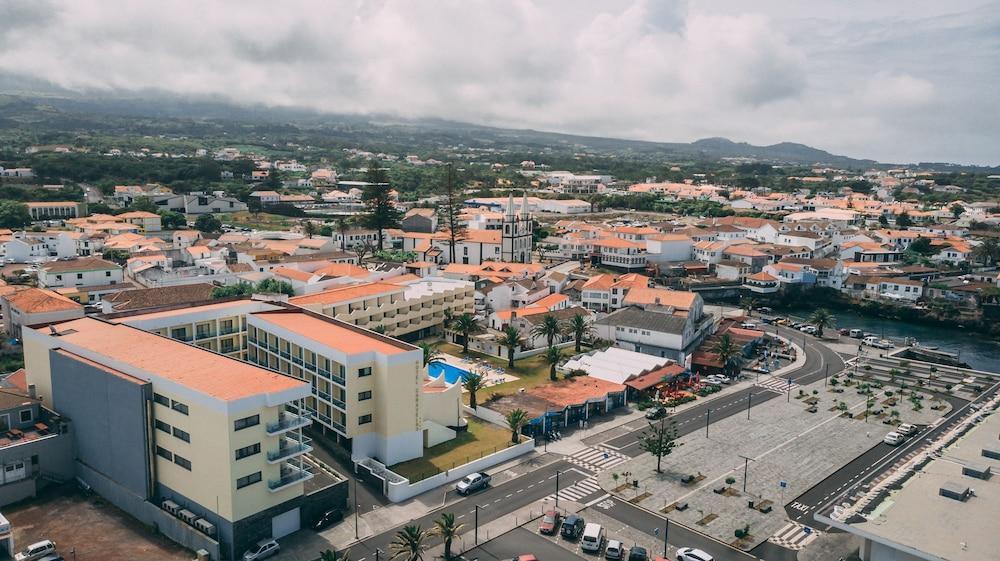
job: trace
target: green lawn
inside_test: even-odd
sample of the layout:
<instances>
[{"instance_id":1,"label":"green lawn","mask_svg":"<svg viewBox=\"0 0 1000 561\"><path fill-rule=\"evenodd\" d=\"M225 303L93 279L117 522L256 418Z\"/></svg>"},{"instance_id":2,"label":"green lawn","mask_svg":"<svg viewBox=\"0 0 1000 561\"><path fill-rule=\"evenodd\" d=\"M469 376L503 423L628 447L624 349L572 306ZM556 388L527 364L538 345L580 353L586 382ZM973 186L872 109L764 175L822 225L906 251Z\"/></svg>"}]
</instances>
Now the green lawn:
<instances>
[{"instance_id":1,"label":"green lawn","mask_svg":"<svg viewBox=\"0 0 1000 561\"><path fill-rule=\"evenodd\" d=\"M519 378L507 383L491 386L476 396L481 404L489 394L498 392L504 394L512 394L522 388L529 389L550 383L549 374L549 366L545 359L545 352L527 358L516 360L513 369L508 368L507 360L487 355L470 350L469 356L487 360L492 364L503 368L509 373ZM441 351L456 356L462 356L462 346L450 343L440 343L435 347ZM576 354L573 345L560 350L564 359ZM463 399L468 404L468 396L465 392ZM583 346L583 352L589 351L589 347Z\"/></svg>"},{"instance_id":2,"label":"green lawn","mask_svg":"<svg viewBox=\"0 0 1000 561\"><path fill-rule=\"evenodd\" d=\"M248 212L238 212L236 213L226 213L217 215L217 218L223 223L263 230L286 230L296 221L291 218L279 215L264 213L253 214Z\"/></svg>"},{"instance_id":3,"label":"green lawn","mask_svg":"<svg viewBox=\"0 0 1000 561\"><path fill-rule=\"evenodd\" d=\"M414 482L418 481L508 447L511 443L511 435L509 431L475 418L467 418L468 430L460 433L454 439L425 450L423 457L407 461L391 466L392 471Z\"/></svg>"}]
</instances>

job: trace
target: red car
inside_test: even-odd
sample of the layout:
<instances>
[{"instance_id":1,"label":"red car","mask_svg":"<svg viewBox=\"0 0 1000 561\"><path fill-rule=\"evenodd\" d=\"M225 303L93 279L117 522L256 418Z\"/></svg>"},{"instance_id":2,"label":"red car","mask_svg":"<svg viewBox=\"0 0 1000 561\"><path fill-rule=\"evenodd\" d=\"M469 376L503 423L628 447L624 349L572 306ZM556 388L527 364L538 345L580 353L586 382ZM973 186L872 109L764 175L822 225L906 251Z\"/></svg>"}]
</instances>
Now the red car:
<instances>
[{"instance_id":1,"label":"red car","mask_svg":"<svg viewBox=\"0 0 1000 561\"><path fill-rule=\"evenodd\" d=\"M535 555L529 554L522 554L524 555L519 555L519 556L512 559L512 561L537 561L537 559Z\"/></svg>"},{"instance_id":2,"label":"red car","mask_svg":"<svg viewBox=\"0 0 1000 561\"><path fill-rule=\"evenodd\" d=\"M554 510L550 510L545 513L540 523L539 528L540 533L545 534L554 534L556 531L559 524L560 516L558 512Z\"/></svg>"}]
</instances>

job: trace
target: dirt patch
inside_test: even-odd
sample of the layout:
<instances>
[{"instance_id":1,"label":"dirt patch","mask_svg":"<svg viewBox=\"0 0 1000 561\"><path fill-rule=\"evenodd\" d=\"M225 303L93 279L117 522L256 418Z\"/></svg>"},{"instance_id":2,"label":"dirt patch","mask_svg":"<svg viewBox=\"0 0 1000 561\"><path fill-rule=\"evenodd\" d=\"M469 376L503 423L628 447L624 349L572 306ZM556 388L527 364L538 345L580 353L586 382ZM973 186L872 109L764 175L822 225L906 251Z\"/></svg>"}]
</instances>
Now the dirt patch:
<instances>
[{"instance_id":1,"label":"dirt patch","mask_svg":"<svg viewBox=\"0 0 1000 561\"><path fill-rule=\"evenodd\" d=\"M718 518L718 514L710 513L695 523L699 525L704 526L710 523L717 518Z\"/></svg>"},{"instance_id":2,"label":"dirt patch","mask_svg":"<svg viewBox=\"0 0 1000 561\"><path fill-rule=\"evenodd\" d=\"M44 539L51 539L57 544L59 553L71 559L70 551L74 549L76 561L129 561L140 559L147 561L189 561L195 555L148 528L96 495L85 496L72 485L47 489L36 499L5 508L4 514L11 523L16 545L20 547Z\"/></svg>"},{"instance_id":3,"label":"dirt patch","mask_svg":"<svg viewBox=\"0 0 1000 561\"><path fill-rule=\"evenodd\" d=\"M645 492L635 497L634 497L627 502L629 502L633 504L638 504L643 500L651 496L651 492Z\"/></svg>"}]
</instances>

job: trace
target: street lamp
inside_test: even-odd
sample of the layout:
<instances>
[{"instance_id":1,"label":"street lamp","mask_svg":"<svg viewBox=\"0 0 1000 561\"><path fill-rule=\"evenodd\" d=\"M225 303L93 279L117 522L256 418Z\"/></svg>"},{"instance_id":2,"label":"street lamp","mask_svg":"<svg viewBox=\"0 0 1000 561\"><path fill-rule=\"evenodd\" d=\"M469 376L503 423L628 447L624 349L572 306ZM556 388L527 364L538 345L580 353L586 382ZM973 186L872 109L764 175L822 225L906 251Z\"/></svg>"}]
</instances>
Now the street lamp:
<instances>
[{"instance_id":1,"label":"street lamp","mask_svg":"<svg viewBox=\"0 0 1000 561\"><path fill-rule=\"evenodd\" d=\"M358 501L357 486L357 477L355 477L353 481L353 489L354 491L353 496L355 507L355 529L356 539L359 539L359 515L360 505Z\"/></svg>"},{"instance_id":2,"label":"street lamp","mask_svg":"<svg viewBox=\"0 0 1000 561\"><path fill-rule=\"evenodd\" d=\"M748 476L748 463L753 459L746 456L738 456L745 460L744 476L743 481L743 493L746 493L747 480Z\"/></svg>"},{"instance_id":3,"label":"street lamp","mask_svg":"<svg viewBox=\"0 0 1000 561\"><path fill-rule=\"evenodd\" d=\"M663 556L666 560L667 555L669 524L669 518L665 517L664 535Z\"/></svg>"},{"instance_id":4,"label":"street lamp","mask_svg":"<svg viewBox=\"0 0 1000 561\"><path fill-rule=\"evenodd\" d=\"M475 503L474 520L474 541L475 545L478 545L478 510L483 507Z\"/></svg>"},{"instance_id":5,"label":"street lamp","mask_svg":"<svg viewBox=\"0 0 1000 561\"><path fill-rule=\"evenodd\" d=\"M706 439L708 436L709 427L710 421L710 417L711 409L707 407L706 416L706 423L705 427Z\"/></svg>"},{"instance_id":6,"label":"street lamp","mask_svg":"<svg viewBox=\"0 0 1000 561\"><path fill-rule=\"evenodd\" d=\"M747 411L747 420L750 420L751 408L752 395L753 395L751 391L749 394L748 392Z\"/></svg>"},{"instance_id":7,"label":"street lamp","mask_svg":"<svg viewBox=\"0 0 1000 561\"><path fill-rule=\"evenodd\" d=\"M555 496L555 509L558 510L559 488L559 480L560 472L558 469L555 473L555 485L556 489Z\"/></svg>"}]
</instances>

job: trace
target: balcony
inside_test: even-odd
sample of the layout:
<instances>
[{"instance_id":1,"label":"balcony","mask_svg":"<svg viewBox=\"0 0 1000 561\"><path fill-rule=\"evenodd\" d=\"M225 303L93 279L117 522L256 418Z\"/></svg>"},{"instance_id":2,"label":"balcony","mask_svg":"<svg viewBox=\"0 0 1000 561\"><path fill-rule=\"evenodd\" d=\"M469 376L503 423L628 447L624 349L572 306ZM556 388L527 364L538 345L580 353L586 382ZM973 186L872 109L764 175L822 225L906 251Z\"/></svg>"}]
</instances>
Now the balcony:
<instances>
[{"instance_id":1,"label":"balcony","mask_svg":"<svg viewBox=\"0 0 1000 561\"><path fill-rule=\"evenodd\" d=\"M291 358L293 364L302 365L303 365L303 361L301 358L295 357L293 355L292 360Z\"/></svg>"},{"instance_id":2,"label":"balcony","mask_svg":"<svg viewBox=\"0 0 1000 561\"><path fill-rule=\"evenodd\" d=\"M311 439L291 434L279 439L279 446L277 450L267 451L267 461L272 464L280 462L312 451Z\"/></svg>"},{"instance_id":3,"label":"balcony","mask_svg":"<svg viewBox=\"0 0 1000 561\"><path fill-rule=\"evenodd\" d=\"M346 386L346 381L344 377L338 374L333 374L331 373L329 377L331 380L337 383L342 386Z\"/></svg>"},{"instance_id":4,"label":"balcony","mask_svg":"<svg viewBox=\"0 0 1000 561\"><path fill-rule=\"evenodd\" d=\"M290 353L286 351L282 351L278 353L280 357L286 359L290 359L291 357Z\"/></svg>"},{"instance_id":5,"label":"balcony","mask_svg":"<svg viewBox=\"0 0 1000 561\"><path fill-rule=\"evenodd\" d=\"M171 336L173 339L185 342L191 342L193 339L193 337L189 335L185 334L178 334L176 333Z\"/></svg>"},{"instance_id":6,"label":"balcony","mask_svg":"<svg viewBox=\"0 0 1000 561\"><path fill-rule=\"evenodd\" d=\"M268 489L272 492L277 492L298 483L303 482L313 477L311 470L308 466L300 467L286 464L281 467L281 476L277 479L268 479Z\"/></svg>"},{"instance_id":7,"label":"balcony","mask_svg":"<svg viewBox=\"0 0 1000 561\"><path fill-rule=\"evenodd\" d=\"M307 416L294 414L287 412L282 412L279 416L278 421L266 424L266 433L271 436L307 426L311 423L311 419Z\"/></svg>"},{"instance_id":8,"label":"balcony","mask_svg":"<svg viewBox=\"0 0 1000 561\"><path fill-rule=\"evenodd\" d=\"M216 336L215 332L210 330L205 330L196 332L196 338L200 340L203 339L211 338Z\"/></svg>"},{"instance_id":9,"label":"balcony","mask_svg":"<svg viewBox=\"0 0 1000 561\"><path fill-rule=\"evenodd\" d=\"M220 336L222 336L236 333L240 331L240 329L236 327L228 327L226 328L220 328L218 332ZM253 341L255 342L255 338Z\"/></svg>"},{"instance_id":10,"label":"balcony","mask_svg":"<svg viewBox=\"0 0 1000 561\"><path fill-rule=\"evenodd\" d=\"M311 389L312 394L322 399L327 401L331 401L332 397L329 393L319 390L316 386L312 386Z\"/></svg>"}]
</instances>

